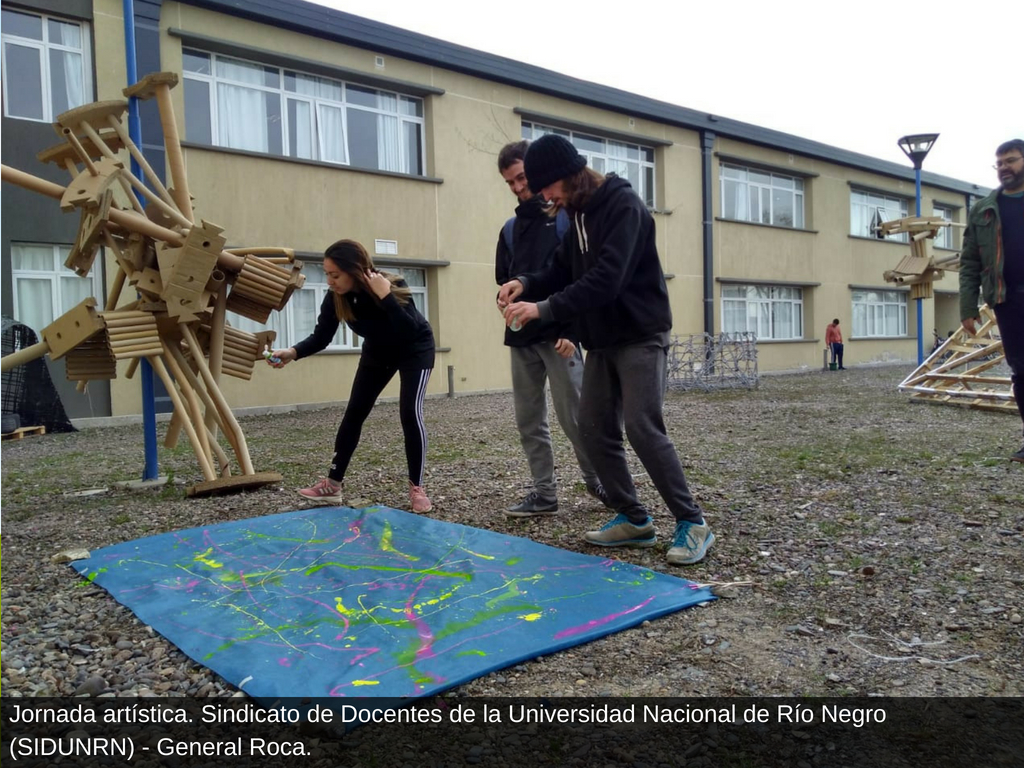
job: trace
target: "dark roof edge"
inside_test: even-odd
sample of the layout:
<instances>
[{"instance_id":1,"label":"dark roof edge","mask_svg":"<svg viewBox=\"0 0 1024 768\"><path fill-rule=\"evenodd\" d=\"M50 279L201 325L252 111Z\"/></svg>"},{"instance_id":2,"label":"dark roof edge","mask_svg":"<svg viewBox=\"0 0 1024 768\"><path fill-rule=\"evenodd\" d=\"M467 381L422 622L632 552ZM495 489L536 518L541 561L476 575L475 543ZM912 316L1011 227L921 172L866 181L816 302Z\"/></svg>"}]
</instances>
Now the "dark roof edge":
<instances>
[{"instance_id":1,"label":"dark roof edge","mask_svg":"<svg viewBox=\"0 0 1024 768\"><path fill-rule=\"evenodd\" d=\"M910 181L915 180L912 168L782 132L686 108L473 49L301 0L179 0L184 3L302 33L329 39L376 52L392 54L410 60L558 97L567 100L692 130L705 130L721 136ZM984 196L990 189L965 181L923 171L922 184L965 194Z\"/></svg>"}]
</instances>

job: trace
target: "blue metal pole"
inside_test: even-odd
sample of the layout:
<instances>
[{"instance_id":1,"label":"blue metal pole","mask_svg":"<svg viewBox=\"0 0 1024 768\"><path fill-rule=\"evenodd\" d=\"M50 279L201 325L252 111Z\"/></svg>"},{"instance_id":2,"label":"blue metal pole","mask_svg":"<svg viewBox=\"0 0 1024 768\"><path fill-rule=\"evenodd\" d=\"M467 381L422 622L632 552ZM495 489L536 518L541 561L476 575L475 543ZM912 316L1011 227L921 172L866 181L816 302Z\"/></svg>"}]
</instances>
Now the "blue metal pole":
<instances>
[{"instance_id":1,"label":"blue metal pole","mask_svg":"<svg viewBox=\"0 0 1024 768\"><path fill-rule=\"evenodd\" d=\"M158 468L154 379L153 369L147 360L143 359L139 369L141 378L145 463L142 480L156 480L159 474ZM135 36L134 5L133 0L123 0L123 8L127 77L127 85L133 85L138 81ZM138 101L134 96L129 101L129 135L135 146L142 147L141 126ZM133 156L131 163L132 172L138 179L143 176L140 166ZM143 196L136 192L141 202L145 203Z\"/></svg>"},{"instance_id":2,"label":"blue metal pole","mask_svg":"<svg viewBox=\"0 0 1024 768\"><path fill-rule=\"evenodd\" d=\"M917 318L917 341L918 365L922 364L924 360L923 321L923 302L922 298L916 298ZM915 186L916 194L915 198L916 206L916 216L921 217L921 169L920 164L915 164Z\"/></svg>"}]
</instances>

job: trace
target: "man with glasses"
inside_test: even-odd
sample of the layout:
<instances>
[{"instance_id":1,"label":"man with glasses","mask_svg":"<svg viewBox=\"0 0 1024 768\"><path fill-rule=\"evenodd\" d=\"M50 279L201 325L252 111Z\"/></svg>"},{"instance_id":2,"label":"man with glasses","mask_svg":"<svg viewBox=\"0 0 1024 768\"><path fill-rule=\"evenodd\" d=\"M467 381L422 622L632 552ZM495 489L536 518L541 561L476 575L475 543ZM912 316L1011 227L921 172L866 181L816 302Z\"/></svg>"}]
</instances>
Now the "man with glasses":
<instances>
[{"instance_id":1,"label":"man with glasses","mask_svg":"<svg viewBox=\"0 0 1024 768\"><path fill-rule=\"evenodd\" d=\"M996 151L995 169L1001 186L971 207L960 259L960 302L962 326L973 335L978 318L978 296L980 288L982 297L995 313L1007 363L1011 369L1013 392L1021 417L1024 422L1024 140L1014 139L999 146ZM1024 446L1010 457L1012 461L1024 463Z\"/></svg>"}]
</instances>

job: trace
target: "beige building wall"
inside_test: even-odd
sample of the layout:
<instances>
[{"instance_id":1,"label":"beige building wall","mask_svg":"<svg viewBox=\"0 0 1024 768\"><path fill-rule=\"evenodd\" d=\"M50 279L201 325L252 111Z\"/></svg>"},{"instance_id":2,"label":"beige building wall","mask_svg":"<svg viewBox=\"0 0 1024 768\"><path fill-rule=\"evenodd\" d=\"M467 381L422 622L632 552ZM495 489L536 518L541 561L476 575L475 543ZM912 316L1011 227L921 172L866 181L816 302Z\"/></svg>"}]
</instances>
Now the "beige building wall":
<instances>
[{"instance_id":1,"label":"beige building wall","mask_svg":"<svg viewBox=\"0 0 1024 768\"><path fill-rule=\"evenodd\" d=\"M846 364L901 361L917 363L917 302L908 298L907 336L903 338L857 339L852 328L852 289L909 290L885 281L883 272L893 269L910 251L909 243L851 236L851 190L864 188L907 200L909 216L915 215L914 183L721 137L716 143L715 186L715 226L716 328L722 328L721 280L786 283L803 287L804 309L804 340L759 342L759 366L761 371L792 370L821 367L825 328L836 316L842 321ZM741 166L745 160L752 166L805 179L805 231L722 219L719 165L723 162ZM925 353L932 348L932 330L941 325L943 334L960 325L954 298L958 285L956 272L949 272L935 284L939 299L922 300ZM931 216L935 204L954 209L954 222L965 223L963 196L922 186L922 215ZM956 255L956 249L937 249L937 257ZM954 243L958 248L962 230L956 229Z\"/></svg>"},{"instance_id":2,"label":"beige building wall","mask_svg":"<svg viewBox=\"0 0 1024 768\"><path fill-rule=\"evenodd\" d=\"M696 131L630 116L416 62L332 42L179 3L164 2L161 20L163 69L182 73L182 40L168 31L172 29L445 91L425 97L426 177L418 178L193 146L184 151L197 215L224 228L230 246L277 244L315 255L339 237L356 238L371 250L375 238L398 241L398 256L427 267L430 315L439 351L429 394L447 392L451 365L456 394L510 388L508 354L502 343L503 325L494 305L494 253L499 230L516 203L496 170L499 147L520 138L523 119L515 110L555 116L571 123L656 141L656 233L672 304L675 334L703 332L703 262L700 134ZM758 344L761 371L820 367L824 327L836 315L844 320L849 363L915 358L916 338L862 341L851 337L851 286L889 288L881 275L910 250L907 245L850 237L850 184L885 190L913 201L913 184L719 136L713 150L731 162L748 161L805 176L806 231L722 220L717 156L713 164L715 327L721 330L721 280L788 282L804 286L804 340ZM277 372L258 364L251 382L228 379L223 386L231 403L239 408L346 400L359 354L322 353ZM120 0L95 0L97 89L100 100L118 98L125 79ZM139 383L121 378L111 383L114 416L140 412ZM932 327L950 324L948 291L956 289L955 274L942 281L946 302L925 301L926 347L930 348ZM924 189L924 212L930 215L932 198L963 212L963 200L954 193ZM182 87L172 91L180 134L187 140ZM913 335L916 321L912 302L907 325ZM383 395L398 396L397 379Z\"/></svg>"}]
</instances>

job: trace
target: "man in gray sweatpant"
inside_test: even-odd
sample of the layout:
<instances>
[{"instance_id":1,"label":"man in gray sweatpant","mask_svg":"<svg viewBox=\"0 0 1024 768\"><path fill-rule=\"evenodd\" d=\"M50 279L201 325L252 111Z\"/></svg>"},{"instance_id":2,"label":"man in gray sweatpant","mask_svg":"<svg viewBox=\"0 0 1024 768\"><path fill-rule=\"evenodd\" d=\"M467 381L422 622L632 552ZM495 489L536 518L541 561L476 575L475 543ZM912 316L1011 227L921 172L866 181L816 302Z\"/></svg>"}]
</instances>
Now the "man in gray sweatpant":
<instances>
[{"instance_id":1,"label":"man in gray sweatpant","mask_svg":"<svg viewBox=\"0 0 1024 768\"><path fill-rule=\"evenodd\" d=\"M523 163L531 190L571 214L572 226L547 270L517 274L498 291L507 327L528 327L533 322L572 320L588 353L579 414L580 432L616 515L600 529L586 532L585 541L601 547L654 547L658 540L650 510L639 500L626 458L622 429L676 522L665 559L675 566L701 562L716 539L688 487L680 459L666 430L663 414L667 353L672 322L668 291L657 250L654 219L627 180L588 169L586 158L564 137L550 133L531 143ZM540 301L531 300L532 293L548 296Z\"/></svg>"},{"instance_id":2,"label":"man in gray sweatpant","mask_svg":"<svg viewBox=\"0 0 1024 768\"><path fill-rule=\"evenodd\" d=\"M593 466L585 454L579 435L577 420L584 369L584 361L570 323L533 323L527 328L506 328L505 343L510 349L515 418L533 480L533 490L521 501L508 507L505 513L512 517L530 517L556 514L558 507L545 384L549 383L555 412L561 427L573 446L588 493L604 503L607 498ZM568 223L567 216L553 217L543 199L530 191L523 169L523 162L529 142L520 141L503 146L498 158L499 172L519 201L515 216L507 221L498 238L495 263L496 282L501 285L520 272L542 270L550 262Z\"/></svg>"}]
</instances>

